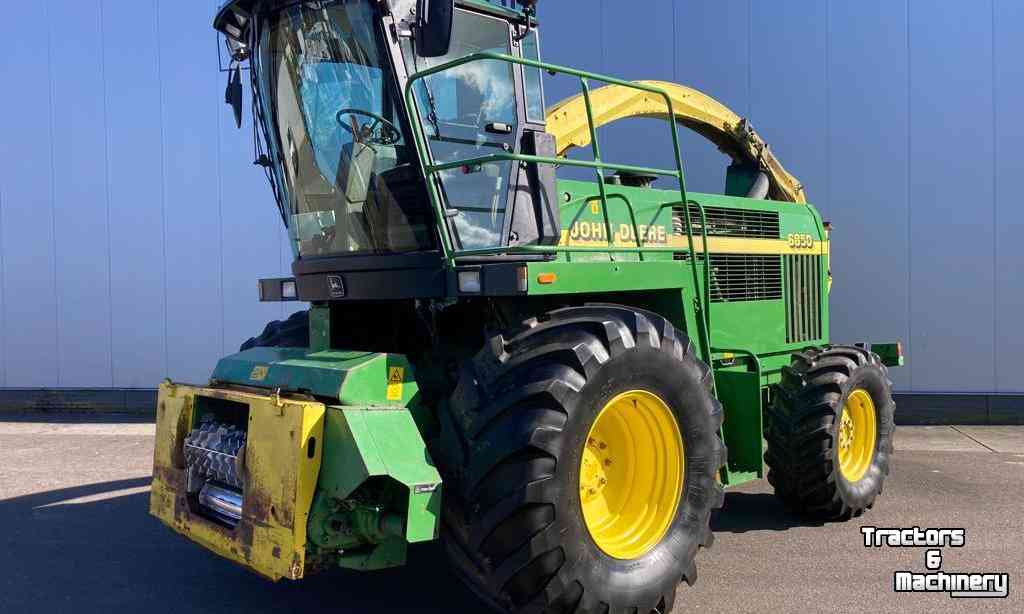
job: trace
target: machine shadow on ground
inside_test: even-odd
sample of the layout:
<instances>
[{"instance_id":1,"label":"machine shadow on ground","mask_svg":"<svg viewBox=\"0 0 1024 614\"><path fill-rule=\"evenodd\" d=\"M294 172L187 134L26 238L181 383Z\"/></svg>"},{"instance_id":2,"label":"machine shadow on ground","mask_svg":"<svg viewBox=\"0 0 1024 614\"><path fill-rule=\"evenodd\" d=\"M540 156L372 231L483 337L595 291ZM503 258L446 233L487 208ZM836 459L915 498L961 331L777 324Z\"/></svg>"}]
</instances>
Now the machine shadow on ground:
<instances>
[{"instance_id":1,"label":"machine shadow on ground","mask_svg":"<svg viewBox=\"0 0 1024 614\"><path fill-rule=\"evenodd\" d=\"M411 548L407 566L369 574L338 570L297 583L270 583L181 539L147 514L149 477L144 477L75 486L0 501L0 523L7 528L6 546L0 554L0 574L9 580L0 600L0 611L75 609L84 612L104 612L116 607L130 611L165 612L231 610L266 612L283 609L313 612L478 612L483 606L453 575L438 543L424 544ZM713 516L712 527L718 532L782 531L805 523L790 513L770 494L729 492L724 509Z\"/></svg>"},{"instance_id":2,"label":"machine shadow on ground","mask_svg":"<svg viewBox=\"0 0 1024 614\"><path fill-rule=\"evenodd\" d=\"M453 575L438 544L430 543L411 548L407 566L369 574L337 570L297 583L283 581L274 585L181 539L148 514L148 491L122 495L113 494L130 489L137 491L150 485L150 477L91 484L44 492L0 501L0 524L6 528L0 540L5 543L0 556L0 611L63 611L90 612L129 611L162 612L215 611L269 612L273 611L402 613L409 612L481 612L481 604Z\"/></svg>"},{"instance_id":3,"label":"machine shadow on ground","mask_svg":"<svg viewBox=\"0 0 1024 614\"><path fill-rule=\"evenodd\" d=\"M155 415L149 411L127 412L100 412L55 410L50 411L0 412L0 424L6 423L39 425L44 424L104 424L108 425L127 424L153 424L155 430Z\"/></svg>"},{"instance_id":4,"label":"machine shadow on ground","mask_svg":"<svg viewBox=\"0 0 1024 614\"><path fill-rule=\"evenodd\" d=\"M751 493L727 491L723 507L713 512L711 520L711 527L714 532L747 533L753 531L784 531L795 527L814 526L823 526L822 522L800 516L786 509L772 493Z\"/></svg>"}]
</instances>

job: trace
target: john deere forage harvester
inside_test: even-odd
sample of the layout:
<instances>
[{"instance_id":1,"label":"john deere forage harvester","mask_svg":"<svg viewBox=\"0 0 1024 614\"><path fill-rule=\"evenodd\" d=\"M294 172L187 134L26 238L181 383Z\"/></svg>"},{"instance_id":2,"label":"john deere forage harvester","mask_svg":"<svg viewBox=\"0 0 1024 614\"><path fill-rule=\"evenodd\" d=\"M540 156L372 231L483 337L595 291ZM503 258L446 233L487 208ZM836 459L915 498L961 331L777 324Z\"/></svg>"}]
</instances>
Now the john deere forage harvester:
<instances>
[{"instance_id":1,"label":"john deere forage harvester","mask_svg":"<svg viewBox=\"0 0 1024 614\"><path fill-rule=\"evenodd\" d=\"M269 578L296 580L332 566L368 570L401 565L409 543L441 539L461 576L489 604L505 612L668 612L680 583L696 581L696 552L712 543L708 515L723 503L723 489L766 474L782 501L797 512L835 520L857 516L872 505L890 468L894 407L885 368L902 362L899 344L835 346L828 340L829 228L749 124L700 92L667 83L622 81L540 62L534 1L508 6L480 0L232 0L215 17L234 61L227 97L241 119L241 63L248 63L259 163L265 170L294 250L293 278L260 280L262 301L309 301L311 307L267 328L219 363L205 387L168 382L160 387L151 513L201 546ZM662 117L673 146L666 169L603 162L596 128L630 117ZM710 139L732 158L721 196L686 192L677 130L680 124ZM544 111L543 72L575 80L582 94ZM556 167L591 169L597 181L557 180ZM578 146L590 150L586 159L565 155Z\"/></svg>"}]
</instances>

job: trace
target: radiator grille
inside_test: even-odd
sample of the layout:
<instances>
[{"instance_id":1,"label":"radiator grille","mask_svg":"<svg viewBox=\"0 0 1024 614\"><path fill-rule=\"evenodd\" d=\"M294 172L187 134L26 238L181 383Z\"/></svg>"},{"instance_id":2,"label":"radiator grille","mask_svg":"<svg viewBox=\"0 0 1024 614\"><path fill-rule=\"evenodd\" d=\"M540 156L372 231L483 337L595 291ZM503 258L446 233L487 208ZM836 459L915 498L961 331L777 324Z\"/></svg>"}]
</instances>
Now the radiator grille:
<instances>
[{"instance_id":1,"label":"radiator grille","mask_svg":"<svg viewBox=\"0 0 1024 614\"><path fill-rule=\"evenodd\" d=\"M762 211L716 207L704 207L707 224L707 236L775 239L779 239L779 212ZM673 234L685 236L686 226L684 212L681 206L674 206L673 211ZM700 209L691 203L689 207L694 236L702 236Z\"/></svg>"},{"instance_id":2,"label":"radiator grille","mask_svg":"<svg viewBox=\"0 0 1024 614\"><path fill-rule=\"evenodd\" d=\"M821 302L821 256L799 255L786 255L785 260L787 331L787 343L794 343L820 339L822 335L820 306Z\"/></svg>"}]
</instances>

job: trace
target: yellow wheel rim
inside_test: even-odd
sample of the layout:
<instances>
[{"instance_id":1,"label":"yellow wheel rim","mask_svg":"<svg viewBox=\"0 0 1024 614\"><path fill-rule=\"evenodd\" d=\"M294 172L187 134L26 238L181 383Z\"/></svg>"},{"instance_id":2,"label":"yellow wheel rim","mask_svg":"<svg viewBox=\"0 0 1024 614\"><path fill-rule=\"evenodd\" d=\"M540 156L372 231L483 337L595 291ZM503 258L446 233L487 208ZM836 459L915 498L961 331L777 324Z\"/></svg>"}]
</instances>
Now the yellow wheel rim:
<instances>
[{"instance_id":1,"label":"yellow wheel rim","mask_svg":"<svg viewBox=\"0 0 1024 614\"><path fill-rule=\"evenodd\" d=\"M849 394L841 414L838 436L839 440L838 455L840 472L847 481L855 482L861 479L871 465L873 459L877 436L876 413L874 403L868 392L863 389L856 389Z\"/></svg>"},{"instance_id":2,"label":"yellow wheel rim","mask_svg":"<svg viewBox=\"0 0 1024 614\"><path fill-rule=\"evenodd\" d=\"M596 545L609 556L625 560L638 558L652 549L666 534L676 514L683 485L684 465L684 448L679 426L668 405L659 397L649 392L636 390L617 395L602 408L592 426L585 443L581 462L579 484L582 513L587 528Z\"/></svg>"}]
</instances>

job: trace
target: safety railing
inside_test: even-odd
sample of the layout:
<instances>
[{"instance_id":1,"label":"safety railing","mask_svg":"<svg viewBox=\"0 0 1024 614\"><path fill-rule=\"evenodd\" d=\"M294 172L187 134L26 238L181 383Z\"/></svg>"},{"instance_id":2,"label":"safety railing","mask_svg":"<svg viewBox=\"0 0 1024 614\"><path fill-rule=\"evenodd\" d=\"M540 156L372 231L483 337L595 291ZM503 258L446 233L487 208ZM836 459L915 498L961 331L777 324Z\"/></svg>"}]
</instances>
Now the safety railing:
<instances>
[{"instance_id":1,"label":"safety railing","mask_svg":"<svg viewBox=\"0 0 1024 614\"><path fill-rule=\"evenodd\" d=\"M690 208L686 206L687 200L678 129L674 121L669 121L676 170L603 162L591 101L590 80L647 92L660 97L665 103L670 118L675 116L671 97L663 89L647 84L632 82L529 59L491 52L479 52L420 71L409 77L405 87L404 99L412 120L412 130L416 146L423 164L427 186L438 226L443 254L449 267L453 267L458 257L499 254L577 252L639 252L641 259L645 248L637 231L637 247L622 247L614 245L614 236L606 209L609 197L604 179L607 170L673 178L677 180L686 228L691 273L703 330L700 335L703 358L710 363L712 352L710 338L709 269L708 248L704 207L697 203L702 220L705 283L701 283L697 268ZM496 153L455 161L435 163L426 136L414 85L428 77L468 64L482 61L500 61L578 78L584 100L591 142L592 161L532 155L512 152ZM454 245L447 210L437 186L437 174L448 170L502 162L513 162L589 168L595 171L609 246L508 246L472 249L459 249ZM627 203L636 230L635 217L627 198Z\"/></svg>"},{"instance_id":2,"label":"safety railing","mask_svg":"<svg viewBox=\"0 0 1024 614\"><path fill-rule=\"evenodd\" d=\"M762 363L758 355L751 350L736 348L726 348L712 347L713 354L722 356L727 355L738 355L746 358L750 360L754 370L757 380L760 384L764 375Z\"/></svg>"}]
</instances>

